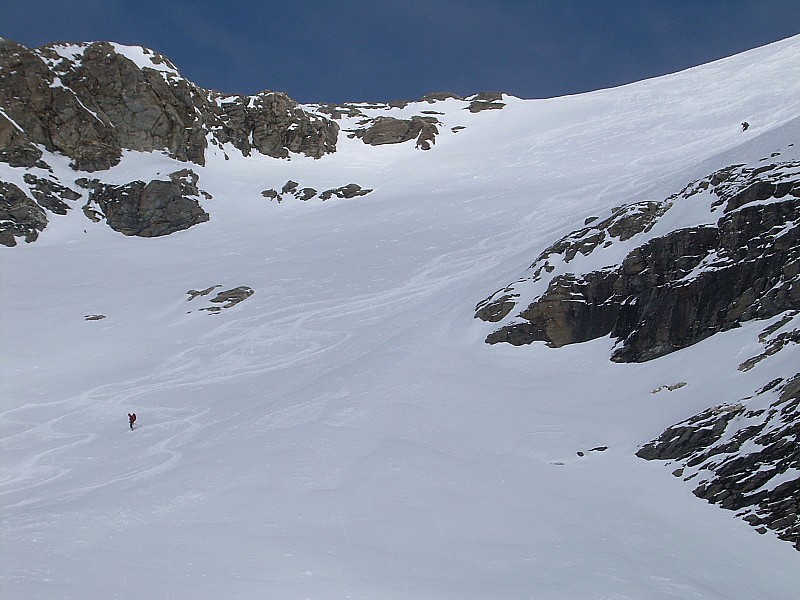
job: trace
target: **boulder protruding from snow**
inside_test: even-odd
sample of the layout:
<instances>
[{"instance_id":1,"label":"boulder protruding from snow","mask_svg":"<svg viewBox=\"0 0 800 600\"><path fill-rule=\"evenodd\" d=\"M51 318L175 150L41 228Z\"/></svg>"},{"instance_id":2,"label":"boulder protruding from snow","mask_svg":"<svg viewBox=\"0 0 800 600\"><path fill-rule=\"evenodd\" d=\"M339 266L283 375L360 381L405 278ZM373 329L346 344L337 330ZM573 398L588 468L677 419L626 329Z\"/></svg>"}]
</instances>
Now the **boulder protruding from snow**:
<instances>
[{"instance_id":1,"label":"boulder protruding from snow","mask_svg":"<svg viewBox=\"0 0 800 600\"><path fill-rule=\"evenodd\" d=\"M84 209L88 216L103 215L111 229L130 236L153 237L166 235L189 228L195 225L209 220L209 216L200 205L198 196L206 195L197 188L197 176L192 170L186 169L172 174L170 180L136 181L121 185L104 184L98 180L81 180L82 185L90 190L89 201Z\"/></svg>"}]
</instances>

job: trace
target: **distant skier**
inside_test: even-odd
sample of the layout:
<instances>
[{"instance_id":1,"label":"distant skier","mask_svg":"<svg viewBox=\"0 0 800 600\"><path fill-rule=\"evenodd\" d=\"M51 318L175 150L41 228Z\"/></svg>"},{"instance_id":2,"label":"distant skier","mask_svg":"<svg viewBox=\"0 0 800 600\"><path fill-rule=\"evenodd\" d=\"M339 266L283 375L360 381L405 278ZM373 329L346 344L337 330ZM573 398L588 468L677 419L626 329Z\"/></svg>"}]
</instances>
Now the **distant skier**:
<instances>
[{"instance_id":1,"label":"distant skier","mask_svg":"<svg viewBox=\"0 0 800 600\"><path fill-rule=\"evenodd\" d=\"M742 128L742 132L746 131L749 128L750 124L746 121L741 123Z\"/></svg>"},{"instance_id":2,"label":"distant skier","mask_svg":"<svg viewBox=\"0 0 800 600\"><path fill-rule=\"evenodd\" d=\"M128 414L129 420L129 425L131 430L135 429L134 428L134 424L136 420L136 414L134 413L130 413Z\"/></svg>"}]
</instances>

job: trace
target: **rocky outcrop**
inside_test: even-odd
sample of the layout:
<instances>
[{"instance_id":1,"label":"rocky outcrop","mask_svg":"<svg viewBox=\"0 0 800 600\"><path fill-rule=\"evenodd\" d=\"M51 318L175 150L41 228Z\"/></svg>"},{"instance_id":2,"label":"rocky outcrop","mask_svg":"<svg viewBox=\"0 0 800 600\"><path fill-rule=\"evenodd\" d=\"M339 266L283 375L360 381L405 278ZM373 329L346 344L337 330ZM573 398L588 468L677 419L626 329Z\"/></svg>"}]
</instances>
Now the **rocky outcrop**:
<instances>
[{"instance_id":1,"label":"rocky outcrop","mask_svg":"<svg viewBox=\"0 0 800 600\"><path fill-rule=\"evenodd\" d=\"M435 142L435 137L439 132L437 126L438 122L436 117L414 116L410 119L399 119L391 117L379 117L370 123L368 127L355 130L351 136L360 138L364 143L372 146L401 143L414 139L416 140L416 147L425 150L429 150Z\"/></svg>"},{"instance_id":2,"label":"rocky outcrop","mask_svg":"<svg viewBox=\"0 0 800 600\"><path fill-rule=\"evenodd\" d=\"M106 42L83 44L55 44L32 50L8 40L0 40L0 143L0 159L14 166L33 166L42 156L34 144L70 157L75 170L94 171L107 169L118 163L123 149L148 152L163 151L180 160L203 164L208 140L219 146L229 142L247 156L252 150L278 159L296 153L318 158L335 150L339 126L325 117L307 112L285 94L265 92L252 96L225 96L217 92L205 90L183 78L168 59L146 48L123 47Z\"/></svg>"},{"instance_id":3,"label":"rocky outcrop","mask_svg":"<svg viewBox=\"0 0 800 600\"><path fill-rule=\"evenodd\" d=\"M503 101L503 94L499 92L481 92L469 98L471 102L467 108L470 112L475 113L487 110L497 110L505 107L505 103Z\"/></svg>"},{"instance_id":4,"label":"rocky outcrop","mask_svg":"<svg viewBox=\"0 0 800 600\"><path fill-rule=\"evenodd\" d=\"M291 152L317 158L335 151L339 128L335 122L307 113L285 94L274 92L264 92L252 97L211 95L214 99L214 114L220 125L215 129L217 140L221 143L229 142L247 156L254 150L262 154L276 158L287 158Z\"/></svg>"},{"instance_id":5,"label":"rocky outcrop","mask_svg":"<svg viewBox=\"0 0 800 600\"><path fill-rule=\"evenodd\" d=\"M693 483L695 495L728 510L732 510L762 533L772 530L778 537L791 543L800 551L800 444L800 373L786 380L780 378L772 381L752 396L734 403L713 407L670 427L657 439L643 446L636 454L642 459L669 461L674 468L673 475Z\"/></svg>"},{"instance_id":6,"label":"rocky outcrop","mask_svg":"<svg viewBox=\"0 0 800 600\"><path fill-rule=\"evenodd\" d=\"M0 181L0 244L11 247L17 244L16 238L21 237L27 242L32 242L36 240L40 232L44 230L48 222L45 211L21 189L13 184Z\"/></svg>"},{"instance_id":7,"label":"rocky outcrop","mask_svg":"<svg viewBox=\"0 0 800 600\"><path fill-rule=\"evenodd\" d=\"M198 196L202 194L196 185L198 176L191 170L183 170L172 174L169 181L155 180L149 182L137 181L122 185L109 185L96 180L80 182L90 191L88 204L83 208L89 217L92 213L103 216L112 229L129 236L154 237L166 235L189 228L197 224L208 221L209 217L199 204Z\"/></svg>"},{"instance_id":8,"label":"rocky outcrop","mask_svg":"<svg viewBox=\"0 0 800 600\"><path fill-rule=\"evenodd\" d=\"M86 46L82 54L71 60L58 53L54 47L44 47L39 52L51 62L52 69L65 87L72 91L86 108L111 126L116 144L121 148L148 152L163 149L176 159L203 164L206 141L203 94L201 90L180 76L172 64L166 58L142 48L143 57L149 58L149 66L142 68L131 59L116 51L115 45L105 42L96 42Z\"/></svg>"},{"instance_id":9,"label":"rocky outcrop","mask_svg":"<svg viewBox=\"0 0 800 600\"><path fill-rule=\"evenodd\" d=\"M31 193L40 206L53 213L61 215L65 215L70 208L68 201L75 201L81 198L80 193L68 187L61 185L57 180L38 177L32 173L25 173L23 179L28 186Z\"/></svg>"},{"instance_id":10,"label":"rocky outcrop","mask_svg":"<svg viewBox=\"0 0 800 600\"><path fill-rule=\"evenodd\" d=\"M49 222L48 214L65 215L71 208L70 203L81 199L81 193L62 184L52 173L34 170L25 171L22 177L24 185L20 186L7 182L0 181L0 243L7 246L15 246L19 237L29 243L35 241Z\"/></svg>"},{"instance_id":11,"label":"rocky outcrop","mask_svg":"<svg viewBox=\"0 0 800 600\"><path fill-rule=\"evenodd\" d=\"M790 162L750 168L740 165L719 171L661 202L638 203L616 209L611 216L568 235L543 252L531 267L532 275L495 293L476 307L476 317L488 322L510 321L487 337L487 343L503 342L520 345L542 340L555 347L610 335L621 342L612 359L623 362L643 362L690 345L749 320L767 318L800 307L800 163ZM704 224L654 236L649 233L664 214L698 202L707 202L709 212L724 212L714 225ZM618 252L620 245L630 248L621 263L585 273L569 268L583 257L601 255L609 249ZM541 291L523 310L509 318L522 299L516 289L536 283Z\"/></svg>"},{"instance_id":12,"label":"rocky outcrop","mask_svg":"<svg viewBox=\"0 0 800 600\"><path fill-rule=\"evenodd\" d=\"M0 44L0 108L11 122L22 130L29 142L43 146L46 150L63 154L71 158L73 168L90 171L109 168L118 162L120 157L120 146L111 123L98 114L94 113L79 99L74 91L66 87L57 75L48 66L41 55L9 40L1 39ZM22 166L33 166L30 158L19 160L20 155L31 157L36 153L25 145L25 141L18 133L14 138L15 149L9 158Z\"/></svg>"},{"instance_id":13,"label":"rocky outcrop","mask_svg":"<svg viewBox=\"0 0 800 600\"><path fill-rule=\"evenodd\" d=\"M32 167L39 163L43 153L33 144L23 130L9 119L0 110L0 162L5 162L14 167Z\"/></svg>"}]
</instances>

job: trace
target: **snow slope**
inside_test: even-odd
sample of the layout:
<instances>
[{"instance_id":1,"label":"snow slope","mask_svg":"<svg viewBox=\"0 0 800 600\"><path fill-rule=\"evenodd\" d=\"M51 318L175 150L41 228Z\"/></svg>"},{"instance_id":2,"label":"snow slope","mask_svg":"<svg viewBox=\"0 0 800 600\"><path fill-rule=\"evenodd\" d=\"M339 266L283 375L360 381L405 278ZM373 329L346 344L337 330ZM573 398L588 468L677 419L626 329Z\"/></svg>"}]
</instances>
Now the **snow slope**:
<instances>
[{"instance_id":1,"label":"snow slope","mask_svg":"<svg viewBox=\"0 0 800 600\"><path fill-rule=\"evenodd\" d=\"M2 413L0 592L4 598L106 598L632 599L794 599L800 591L798 553L789 546L697 498L662 465L636 459L633 452L674 423L719 402L733 401L770 381L779 365L740 373L736 366L759 351L756 337L766 324L752 323L646 364L612 364L608 339L561 348L489 346L482 342L491 327L472 318L476 303L521 273L542 249L592 216L624 203L663 198L716 169L780 152L797 159L800 124L800 36L702 67L610 90L547 100L504 98L505 108L472 114L456 99L410 109L439 111L443 126L432 151L414 150L413 143L373 147L341 134L337 153L315 160L294 156L288 161L210 149L205 168L190 164L213 199L203 202L211 221L163 238L128 238L82 216L79 200L67 216L55 217L37 242L2 251ZM352 200L270 202L259 193L292 180L319 190L355 182L374 192ZM121 183L165 175L187 165L158 154L129 153L102 180ZM232 308L209 315L207 296L188 300L187 290L251 286L255 295ZM75 180L64 158L47 157L63 182ZM800 365L800 353L788 347L779 360ZM138 413L140 428L128 432L126 412ZM651 389L686 381L675 391L651 394ZM2 163L5 181L22 176ZM410 108L384 111L402 118Z\"/></svg>"}]
</instances>

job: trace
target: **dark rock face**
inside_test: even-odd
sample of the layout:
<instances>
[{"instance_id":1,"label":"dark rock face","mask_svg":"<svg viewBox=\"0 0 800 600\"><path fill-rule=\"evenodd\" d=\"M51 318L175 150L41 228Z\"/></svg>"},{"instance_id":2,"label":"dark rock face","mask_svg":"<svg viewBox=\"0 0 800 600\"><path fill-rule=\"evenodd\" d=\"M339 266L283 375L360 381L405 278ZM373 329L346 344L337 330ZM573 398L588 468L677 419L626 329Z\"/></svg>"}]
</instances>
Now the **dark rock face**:
<instances>
[{"instance_id":1,"label":"dark rock face","mask_svg":"<svg viewBox=\"0 0 800 600\"><path fill-rule=\"evenodd\" d=\"M196 197L199 192L196 186L197 177L190 169L174 173L169 181L155 180L148 183L137 181L119 186L104 184L96 180L83 183L91 189L89 202L84 209L85 213L93 205L99 209L99 214L104 215L109 226L121 233L132 236L153 237L166 235L189 228L195 225L209 220L209 216L201 207Z\"/></svg>"},{"instance_id":2,"label":"dark rock face","mask_svg":"<svg viewBox=\"0 0 800 600\"><path fill-rule=\"evenodd\" d=\"M661 203L650 202L622 207L609 217L565 237L542 253L532 267L532 281L545 281L558 265L648 232L674 203L710 189L717 198L711 209L726 208L715 226L706 225L678 230L634 246L620 265L582 274L571 272L552 275L545 292L518 314L515 320L486 337L488 343L508 342L516 346L542 340L555 347L585 341L610 334L622 342L612 359L623 362L643 362L688 346L747 320L767 318L800 307L800 178L796 163L780 163L754 169L733 167L714 174ZM512 284L476 306L476 317L491 322L501 322L515 309L518 300Z\"/></svg>"},{"instance_id":3,"label":"dark rock face","mask_svg":"<svg viewBox=\"0 0 800 600\"><path fill-rule=\"evenodd\" d=\"M339 127L329 119L306 112L285 94L265 92L252 97L227 96L200 88L180 76L168 59L147 49L138 49L143 63L138 64L106 42L67 46L58 44L31 50L8 40L0 41L0 159L15 166L33 166L42 156L33 143L70 157L75 170L94 171L107 169L119 162L122 149L141 151L163 151L180 160L204 164L208 137L219 146L229 141L246 155L253 150L272 157L285 158L292 152L317 158L334 151Z\"/></svg>"},{"instance_id":4,"label":"dark rock face","mask_svg":"<svg viewBox=\"0 0 800 600\"><path fill-rule=\"evenodd\" d=\"M11 167L32 167L38 163L42 156L42 152L35 146L31 142L25 132L0 113L0 161L8 163Z\"/></svg>"},{"instance_id":5,"label":"dark rock face","mask_svg":"<svg viewBox=\"0 0 800 600\"><path fill-rule=\"evenodd\" d=\"M15 246L18 237L29 243L38 239L38 235L48 224L48 212L57 215L65 215L71 207L69 203L82 198L80 193L64 185L52 174L41 177L31 172L25 172L22 177L27 191L12 183L0 181L0 243L7 246Z\"/></svg>"},{"instance_id":6,"label":"dark rock face","mask_svg":"<svg viewBox=\"0 0 800 600\"><path fill-rule=\"evenodd\" d=\"M182 78L165 76L164 72L149 68L141 69L130 59L116 52L111 43L97 42L87 46L80 61L70 63L65 60L55 63L53 69L65 85L75 93L82 103L99 115L103 115L111 125L118 145L122 148L144 151L165 149L173 156L181 160L203 164L206 141L202 114L203 98L200 90ZM153 53L161 63L170 63Z\"/></svg>"},{"instance_id":7,"label":"dark rock face","mask_svg":"<svg viewBox=\"0 0 800 600\"><path fill-rule=\"evenodd\" d=\"M32 242L36 240L40 232L44 230L48 222L45 211L34 201L25 194L20 188L13 184L0 181L0 244L11 247L16 246L16 237L23 237L26 242Z\"/></svg>"},{"instance_id":8,"label":"dark rock face","mask_svg":"<svg viewBox=\"0 0 800 600\"><path fill-rule=\"evenodd\" d=\"M367 144L375 146L379 145L401 143L414 139L418 148L425 150L429 150L435 142L435 137L439 132L437 126L438 121L433 117L415 116L408 120L398 119L391 117L377 117L368 127L356 130L353 134Z\"/></svg>"},{"instance_id":9,"label":"dark rock face","mask_svg":"<svg viewBox=\"0 0 800 600\"><path fill-rule=\"evenodd\" d=\"M216 94L214 114L220 124L217 136L221 143L230 142L245 155L249 155L253 149L272 158L286 158L292 152L318 158L327 153L335 152L339 129L335 122L312 115L304 111L284 93L263 92L255 97L236 96L224 97Z\"/></svg>"},{"instance_id":10,"label":"dark rock face","mask_svg":"<svg viewBox=\"0 0 800 600\"><path fill-rule=\"evenodd\" d=\"M327 200L334 196L343 199L349 199L366 195L374 190L363 188L357 184L352 183L340 187L326 190L320 194L320 200Z\"/></svg>"},{"instance_id":11,"label":"dark rock face","mask_svg":"<svg viewBox=\"0 0 800 600\"><path fill-rule=\"evenodd\" d=\"M9 40L0 40L0 107L23 131L30 142L44 146L49 151L59 152L73 159L73 168L90 171L109 168L118 162L120 157L120 147L110 122L91 112L84 106L73 91L65 87L45 63L41 56L26 48ZM32 156L33 152L24 146L24 140L17 136L12 156ZM30 160L15 158L16 163L24 162L23 166L31 166Z\"/></svg>"},{"instance_id":12,"label":"dark rock face","mask_svg":"<svg viewBox=\"0 0 800 600\"><path fill-rule=\"evenodd\" d=\"M674 475L693 482L695 495L733 511L762 533L771 531L800 550L800 376L788 350L800 342L800 162L783 162L758 166L734 165L714 173L661 202L644 202L616 208L608 219L588 218L583 228L569 234L545 250L530 267L530 275L503 288L476 307L476 317L502 326L487 337L487 343L527 344L539 340L556 347L609 335L619 340L612 360L631 362L652 360L748 321L772 319L757 338L763 349L739 364L739 371L762 370L764 361L770 361L769 377L784 373L748 397L704 411L668 428L659 438L641 447L637 454L642 459L669 461ZM654 235L669 211L681 211L673 219L685 224L689 213L699 224ZM682 381L652 391L677 390L688 385ZM608 264L602 269L581 269L581 264Z\"/></svg>"},{"instance_id":13,"label":"dark rock face","mask_svg":"<svg viewBox=\"0 0 800 600\"><path fill-rule=\"evenodd\" d=\"M711 408L669 428L656 440L643 446L636 454L642 459L676 461L683 466L672 472L675 476L698 482L693 494L735 512L762 533L771 530L800 551L800 479L797 475L800 463L800 373L786 381L780 379L773 381L751 398L739 403Z\"/></svg>"},{"instance_id":14,"label":"dark rock face","mask_svg":"<svg viewBox=\"0 0 800 600\"><path fill-rule=\"evenodd\" d=\"M56 214L65 215L70 208L65 200L75 201L81 198L81 194L53 180L37 177L31 173L27 173L22 177L28 185L33 196L40 205L49 211Z\"/></svg>"}]
</instances>

